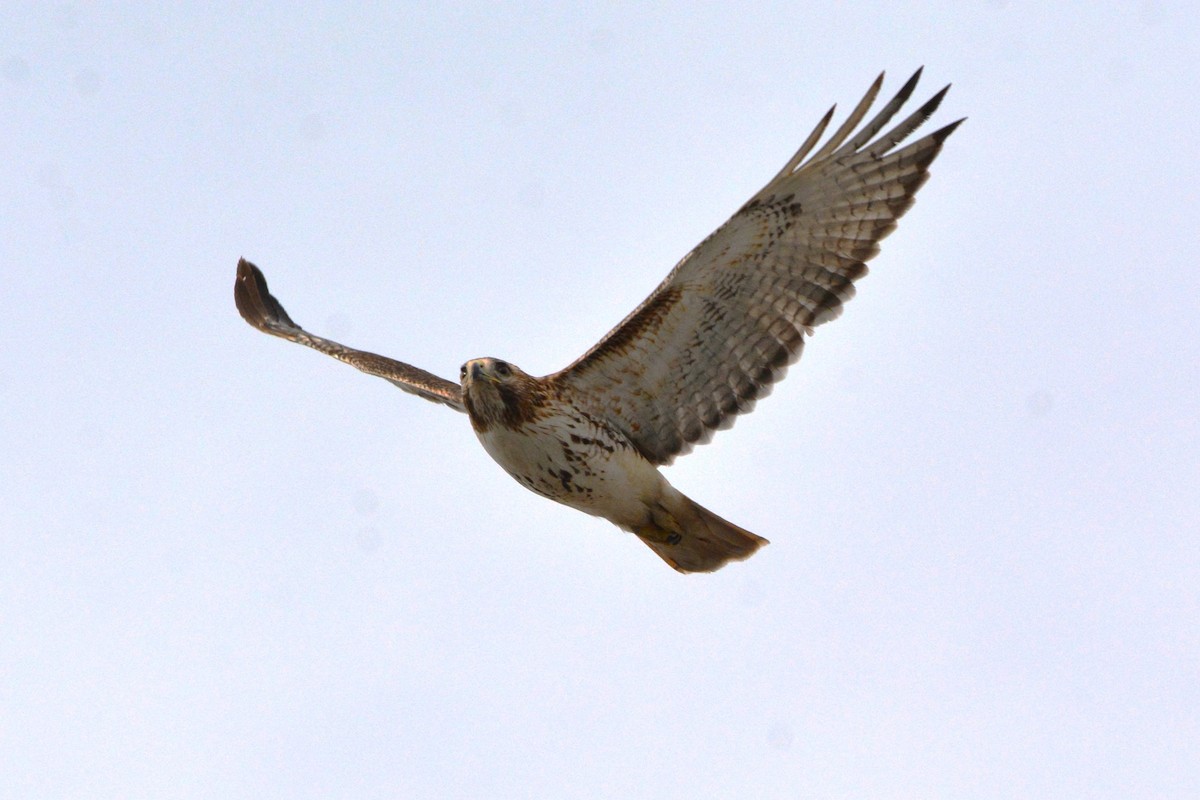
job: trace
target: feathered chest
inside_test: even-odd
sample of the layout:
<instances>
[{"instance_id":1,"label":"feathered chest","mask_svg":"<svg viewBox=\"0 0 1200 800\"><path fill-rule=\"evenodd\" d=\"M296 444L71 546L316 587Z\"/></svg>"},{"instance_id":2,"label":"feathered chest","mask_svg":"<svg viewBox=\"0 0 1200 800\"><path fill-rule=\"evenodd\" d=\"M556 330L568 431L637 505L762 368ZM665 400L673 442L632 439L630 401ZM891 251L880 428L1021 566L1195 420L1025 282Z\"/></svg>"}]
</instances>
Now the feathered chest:
<instances>
[{"instance_id":1,"label":"feathered chest","mask_svg":"<svg viewBox=\"0 0 1200 800\"><path fill-rule=\"evenodd\" d=\"M581 509L598 513L615 491L626 489L646 467L652 469L625 438L599 420L575 409L564 409L544 414L515 427L493 426L476 433L488 454L520 483L536 493Z\"/></svg>"}]
</instances>

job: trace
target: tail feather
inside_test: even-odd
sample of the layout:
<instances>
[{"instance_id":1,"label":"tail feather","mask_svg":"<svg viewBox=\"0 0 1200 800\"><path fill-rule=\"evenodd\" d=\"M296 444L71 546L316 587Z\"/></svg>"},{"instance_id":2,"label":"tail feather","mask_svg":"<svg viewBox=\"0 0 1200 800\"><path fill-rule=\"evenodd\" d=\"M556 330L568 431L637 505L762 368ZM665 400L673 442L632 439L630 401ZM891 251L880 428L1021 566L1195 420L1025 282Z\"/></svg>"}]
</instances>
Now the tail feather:
<instances>
[{"instance_id":1,"label":"tail feather","mask_svg":"<svg viewBox=\"0 0 1200 800\"><path fill-rule=\"evenodd\" d=\"M658 555L680 573L713 572L732 560L745 560L769 541L719 517L683 495L678 495L682 503L660 515L656 514L654 521L634 532Z\"/></svg>"}]
</instances>

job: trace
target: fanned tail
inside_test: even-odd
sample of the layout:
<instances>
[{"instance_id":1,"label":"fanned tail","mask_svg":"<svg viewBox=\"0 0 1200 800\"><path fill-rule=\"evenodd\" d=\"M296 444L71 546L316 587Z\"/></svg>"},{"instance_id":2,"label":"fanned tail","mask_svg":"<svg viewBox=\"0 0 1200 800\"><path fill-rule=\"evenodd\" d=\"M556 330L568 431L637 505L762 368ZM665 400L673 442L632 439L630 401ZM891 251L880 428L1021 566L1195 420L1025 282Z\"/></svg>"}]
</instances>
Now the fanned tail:
<instances>
[{"instance_id":1,"label":"fanned tail","mask_svg":"<svg viewBox=\"0 0 1200 800\"><path fill-rule=\"evenodd\" d=\"M671 510L662 509L662 516L656 513L653 523L634 531L650 548L673 568L682 573L713 572L732 560L745 560L769 541L727 521L679 493L679 502Z\"/></svg>"}]
</instances>

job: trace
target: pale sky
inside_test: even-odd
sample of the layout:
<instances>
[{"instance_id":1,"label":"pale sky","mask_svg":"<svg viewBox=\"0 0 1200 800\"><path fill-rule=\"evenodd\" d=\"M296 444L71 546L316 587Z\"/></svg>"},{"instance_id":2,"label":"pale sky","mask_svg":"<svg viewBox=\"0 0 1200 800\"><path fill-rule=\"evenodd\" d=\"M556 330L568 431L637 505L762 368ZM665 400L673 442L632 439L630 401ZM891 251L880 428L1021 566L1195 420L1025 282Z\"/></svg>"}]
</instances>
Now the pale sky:
<instances>
[{"instance_id":1,"label":"pale sky","mask_svg":"<svg viewBox=\"0 0 1200 800\"><path fill-rule=\"evenodd\" d=\"M0 798L1005 798L1200 797L1200 272L1197 268L1197 16L1187 3L956 2L611 6L290 7L12 4L0 29L0 336ZM464 417L246 326L231 292L239 256L258 262L293 318L310 330L453 377L464 359L492 354L541 375L571 362L638 303L676 262L775 173L834 101L844 114L884 68L886 95L923 63L916 101L955 84L930 128L967 116L842 318L820 329L787 379L748 417L666 471L679 490L773 544L714 575L676 575L630 534L524 491L484 454Z\"/></svg>"}]
</instances>

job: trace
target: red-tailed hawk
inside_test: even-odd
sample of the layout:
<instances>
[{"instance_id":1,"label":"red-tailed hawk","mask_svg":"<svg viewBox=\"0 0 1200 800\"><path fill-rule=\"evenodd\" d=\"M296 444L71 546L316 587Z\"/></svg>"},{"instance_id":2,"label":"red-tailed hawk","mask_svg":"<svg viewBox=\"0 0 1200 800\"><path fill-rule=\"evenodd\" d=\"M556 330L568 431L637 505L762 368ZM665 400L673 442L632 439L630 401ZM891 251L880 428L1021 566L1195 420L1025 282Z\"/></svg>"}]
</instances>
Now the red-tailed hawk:
<instances>
[{"instance_id":1,"label":"red-tailed hawk","mask_svg":"<svg viewBox=\"0 0 1200 800\"><path fill-rule=\"evenodd\" d=\"M928 178L928 167L962 119L897 150L898 146L938 108L948 86L886 133L878 135L914 91L920 70L876 116L859 129L882 84L882 73L841 127L814 153L835 110L831 108L794 156L765 187L682 260L643 303L578 360L559 372L538 378L496 358L473 359L462 366L458 385L400 361L350 348L309 333L294 323L269 291L262 271L243 259L238 266L234 299L243 318L261 331L314 348L420 396L466 413L485 450L517 481L538 494L609 521L641 538L653 551L679 572L707 572L752 554L768 541L724 520L682 495L657 470L750 410L797 358L814 327L838 317L871 259Z\"/></svg>"}]
</instances>

